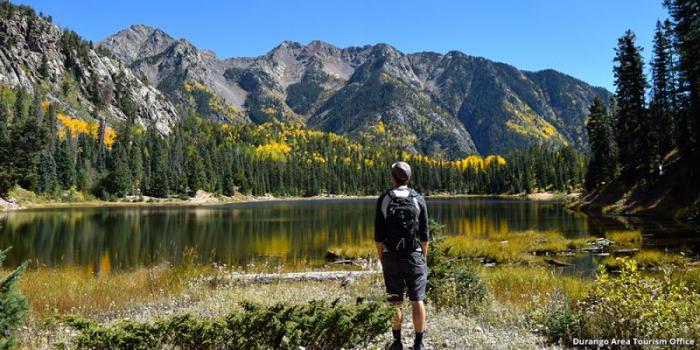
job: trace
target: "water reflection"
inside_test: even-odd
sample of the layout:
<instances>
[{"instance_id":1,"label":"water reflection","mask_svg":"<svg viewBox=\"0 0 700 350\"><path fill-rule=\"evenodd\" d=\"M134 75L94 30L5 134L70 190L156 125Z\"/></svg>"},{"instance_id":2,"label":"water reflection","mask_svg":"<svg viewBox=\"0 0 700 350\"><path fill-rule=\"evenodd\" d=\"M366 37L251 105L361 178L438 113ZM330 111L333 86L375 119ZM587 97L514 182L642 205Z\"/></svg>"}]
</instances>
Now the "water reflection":
<instances>
[{"instance_id":1,"label":"water reflection","mask_svg":"<svg viewBox=\"0 0 700 350\"><path fill-rule=\"evenodd\" d=\"M97 272L105 272L167 262L181 264L185 250L192 249L201 261L212 261L234 265L243 265L253 261L299 262L321 263L328 246L372 240L375 200L309 200L305 201L267 202L196 208L174 207L59 209L5 213L0 216L0 247L12 246L5 266L13 266L31 258L33 266L80 265ZM568 237L602 236L610 230L642 230L644 244L671 249L680 245L690 246L697 251L699 235L696 228L677 223L586 216L568 211L561 203L471 198L467 199L433 199L428 201L430 215L446 225L447 234L486 238L491 234L515 233L530 230L559 232ZM579 265L591 265L591 261Z\"/></svg>"}]
</instances>

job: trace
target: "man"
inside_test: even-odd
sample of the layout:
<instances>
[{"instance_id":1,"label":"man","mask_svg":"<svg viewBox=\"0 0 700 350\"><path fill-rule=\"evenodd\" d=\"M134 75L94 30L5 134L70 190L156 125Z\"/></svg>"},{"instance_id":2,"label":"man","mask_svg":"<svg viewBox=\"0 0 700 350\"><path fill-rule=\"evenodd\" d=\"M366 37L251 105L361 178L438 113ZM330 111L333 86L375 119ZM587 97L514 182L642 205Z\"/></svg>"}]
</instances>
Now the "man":
<instances>
[{"instance_id":1,"label":"man","mask_svg":"<svg viewBox=\"0 0 700 350\"><path fill-rule=\"evenodd\" d=\"M427 258L429 234L428 229L428 215L425 200L407 185L411 178L411 168L405 161L392 164L391 173L392 189L380 196L377 203L375 222L375 242L378 255L381 262L388 299L395 307L395 316L392 323L393 342L390 349L395 350L403 349L401 338L402 313L401 308L405 291L407 290L412 308L412 318L415 330L414 350L421 350L425 321L424 299L428 273Z\"/></svg>"}]
</instances>

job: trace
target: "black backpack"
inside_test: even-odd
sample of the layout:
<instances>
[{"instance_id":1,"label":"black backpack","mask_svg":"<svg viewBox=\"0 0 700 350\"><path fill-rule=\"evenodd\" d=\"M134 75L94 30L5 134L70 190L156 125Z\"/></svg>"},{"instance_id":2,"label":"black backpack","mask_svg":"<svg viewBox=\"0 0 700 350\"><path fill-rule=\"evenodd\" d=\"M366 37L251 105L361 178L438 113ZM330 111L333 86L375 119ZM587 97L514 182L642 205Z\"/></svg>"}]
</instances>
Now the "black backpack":
<instances>
[{"instance_id":1,"label":"black backpack","mask_svg":"<svg viewBox=\"0 0 700 350\"><path fill-rule=\"evenodd\" d=\"M392 189L388 193L391 200L387 208L386 215L386 223L387 231L385 237L384 245L389 251L407 255L416 250L419 245L417 235L419 227L419 209L416 205L415 197L417 197L417 193L412 189L407 197L400 197L396 196Z\"/></svg>"}]
</instances>

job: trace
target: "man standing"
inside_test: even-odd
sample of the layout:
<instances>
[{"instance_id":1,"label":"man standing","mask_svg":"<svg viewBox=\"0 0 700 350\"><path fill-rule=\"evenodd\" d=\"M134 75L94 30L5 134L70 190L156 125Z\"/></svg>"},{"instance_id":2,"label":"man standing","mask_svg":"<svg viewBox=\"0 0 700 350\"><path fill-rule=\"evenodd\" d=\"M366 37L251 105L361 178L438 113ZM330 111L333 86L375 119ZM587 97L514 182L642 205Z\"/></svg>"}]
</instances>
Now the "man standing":
<instances>
[{"instance_id":1,"label":"man standing","mask_svg":"<svg viewBox=\"0 0 700 350\"><path fill-rule=\"evenodd\" d=\"M428 215L425 201L421 196L408 186L411 176L411 167L405 161L392 164L391 173L392 189L380 196L377 203L375 223L375 240L378 256L382 263L383 273L388 299L395 307L395 315L392 325L394 340L389 349L396 350L403 349L401 338L402 313L401 308L405 292L407 289L412 308L412 318L415 330L414 350L421 350L425 321L424 299L428 273L427 258L429 234L428 229Z\"/></svg>"}]
</instances>

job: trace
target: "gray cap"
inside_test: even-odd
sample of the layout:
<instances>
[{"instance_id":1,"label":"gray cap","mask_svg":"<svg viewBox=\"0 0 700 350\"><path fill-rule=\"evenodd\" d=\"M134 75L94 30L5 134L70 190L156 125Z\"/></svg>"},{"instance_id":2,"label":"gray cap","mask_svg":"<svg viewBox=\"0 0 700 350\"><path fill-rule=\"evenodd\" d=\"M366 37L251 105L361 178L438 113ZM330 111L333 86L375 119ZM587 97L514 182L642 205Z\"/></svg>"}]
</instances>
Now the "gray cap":
<instances>
[{"instance_id":1,"label":"gray cap","mask_svg":"<svg viewBox=\"0 0 700 350\"><path fill-rule=\"evenodd\" d=\"M392 165L391 173L394 178L399 181L404 182L408 181L411 177L412 172L410 165L405 162L401 161L393 164Z\"/></svg>"}]
</instances>

